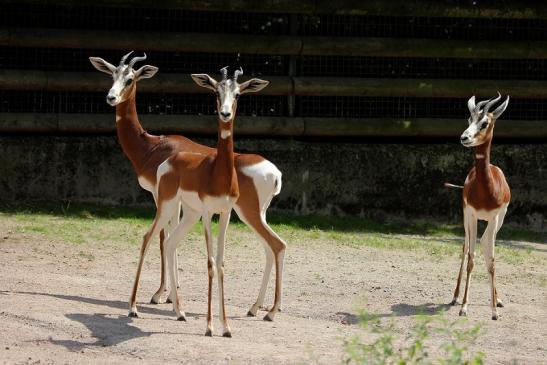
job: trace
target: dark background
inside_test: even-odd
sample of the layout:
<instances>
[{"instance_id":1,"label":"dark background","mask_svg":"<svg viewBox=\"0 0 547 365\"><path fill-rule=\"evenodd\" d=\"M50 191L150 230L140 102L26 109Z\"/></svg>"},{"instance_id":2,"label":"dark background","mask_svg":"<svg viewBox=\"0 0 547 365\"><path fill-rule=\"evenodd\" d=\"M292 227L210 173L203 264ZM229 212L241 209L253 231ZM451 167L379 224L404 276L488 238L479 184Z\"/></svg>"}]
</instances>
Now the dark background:
<instances>
[{"instance_id":1,"label":"dark background","mask_svg":"<svg viewBox=\"0 0 547 365\"><path fill-rule=\"evenodd\" d=\"M208 73L217 78L221 67L243 67L246 77L258 76L272 81L262 94L241 97L236 122L236 146L239 151L262 153L283 171L284 188L272 207L297 213L346 214L369 216L435 217L440 220L460 219L460 192L442 188L445 180L461 185L472 163L472 153L457 142L467 123L467 99L475 93L479 98L491 98L497 90L512 97L508 109L496 125L492 162L503 168L514 193L507 221L539 229L546 229L547 186L545 182L547 127L547 6L535 2L487 1L229 1L205 2L176 0L151 2L142 0L78 1L63 0L43 1L0 1L0 199L5 203L34 200L87 201L109 204L152 205L151 196L138 188L137 181L115 138L114 110L104 102L111 80L91 67L88 56L99 56L116 65L128 50L147 51L147 62L160 68L158 75L139 84L137 102L140 119L151 132L183 134L214 146L216 131L214 97L193 85L188 73Z\"/></svg>"}]
</instances>

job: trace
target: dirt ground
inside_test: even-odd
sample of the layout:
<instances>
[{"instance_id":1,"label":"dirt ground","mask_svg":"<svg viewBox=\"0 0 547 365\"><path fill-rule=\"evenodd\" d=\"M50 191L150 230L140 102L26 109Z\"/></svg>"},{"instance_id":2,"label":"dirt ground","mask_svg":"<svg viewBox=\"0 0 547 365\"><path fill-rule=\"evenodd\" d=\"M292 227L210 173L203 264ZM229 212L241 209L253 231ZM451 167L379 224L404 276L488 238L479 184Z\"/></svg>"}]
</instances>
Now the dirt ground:
<instances>
[{"instance_id":1,"label":"dirt ground","mask_svg":"<svg viewBox=\"0 0 547 365\"><path fill-rule=\"evenodd\" d=\"M413 326L413 316L424 306L429 313L446 307L448 317L457 318L459 307L448 307L454 287L458 264L458 257L432 257L426 253L347 246L323 240L289 242L285 266L283 310L272 323L245 316L258 293L264 262L262 249L253 235L245 232L229 235L226 253L226 284L227 310L233 334L231 339L220 337L220 325L216 317L214 338L204 337L207 287L206 260L202 239L194 234L179 249L180 276L187 322L177 322L170 304L153 305L148 303L159 282L159 249L155 243L147 257L139 293L140 318L128 318L128 299L138 256L138 247L128 243L69 244L45 238L39 234L18 232L16 220L0 217L0 364L171 363L286 364L320 362L326 364L340 363L343 358L343 339L361 332L355 313L360 306L381 317L392 317L402 334ZM471 291L469 322L482 324L483 332L472 349L485 352L487 364L505 363L534 364L547 363L546 261L517 264L497 263L498 290L506 305L500 309L501 320L491 321L488 302L489 288L482 257L478 255ZM541 255L547 255L547 245L522 243ZM266 302L272 304L272 288L270 284Z\"/></svg>"}]
</instances>

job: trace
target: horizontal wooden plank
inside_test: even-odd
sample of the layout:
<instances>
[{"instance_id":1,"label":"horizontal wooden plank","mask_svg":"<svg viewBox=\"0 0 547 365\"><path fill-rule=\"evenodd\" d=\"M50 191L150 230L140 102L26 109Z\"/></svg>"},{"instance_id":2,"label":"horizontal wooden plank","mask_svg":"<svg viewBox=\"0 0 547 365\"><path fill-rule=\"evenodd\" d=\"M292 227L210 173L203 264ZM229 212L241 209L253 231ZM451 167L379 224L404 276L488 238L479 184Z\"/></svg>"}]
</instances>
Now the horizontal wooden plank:
<instances>
[{"instance_id":1,"label":"horizontal wooden plank","mask_svg":"<svg viewBox=\"0 0 547 365\"><path fill-rule=\"evenodd\" d=\"M477 4L457 2L450 3L431 0L408 1L402 0L369 0L365 1L343 0L320 1L314 0L265 0L259 1L251 0L196 1L192 0L164 0L153 3L154 8L180 9L204 11L234 11L257 12L288 13L343 14L362 15L403 16L450 17L499 17L520 19L525 18L547 18L547 7L545 3L537 1L501 2L486 4ZM49 5L72 6L127 7L151 8L150 0L47 0ZM43 4L44 0L2 0L3 3L18 3Z\"/></svg>"},{"instance_id":2,"label":"horizontal wooden plank","mask_svg":"<svg viewBox=\"0 0 547 365\"><path fill-rule=\"evenodd\" d=\"M398 137L408 138L425 137L453 138L457 142L467 123L466 119L421 118L400 119L396 118L322 118L258 117L238 116L235 122L235 134L243 136L290 137ZM44 133L115 134L114 113L107 114L0 113L0 133ZM142 115L141 120L145 128L155 133L194 134L206 134L215 135L217 131L217 116L169 115ZM533 121L499 120L496 126L496 138L512 138L547 139L547 121Z\"/></svg>"},{"instance_id":3,"label":"horizontal wooden plank","mask_svg":"<svg viewBox=\"0 0 547 365\"><path fill-rule=\"evenodd\" d=\"M114 37L111 31L85 30L74 30L35 28L0 28L0 46L81 49L104 49L183 52L261 54L278 55L330 55L351 56L441 58L531 59L547 59L547 41L472 41L421 39L359 37L304 37L192 33L121 31L116 31Z\"/></svg>"},{"instance_id":4,"label":"horizontal wooden plank","mask_svg":"<svg viewBox=\"0 0 547 365\"><path fill-rule=\"evenodd\" d=\"M259 93L263 95L334 96L372 96L395 97L405 96L420 97L447 97L492 96L498 91L519 98L547 99L547 81L521 80L470 80L448 79L386 79L364 78L314 77L298 77L262 76L271 84ZM82 72L69 72L26 70L0 70L0 89L8 90L104 92L106 94L112 84L111 77L98 71ZM188 74L162 74L161 70L154 78L139 82L138 91L145 93L179 93L183 94L210 93L210 91L197 86ZM245 80L248 76L241 78Z\"/></svg>"}]
</instances>

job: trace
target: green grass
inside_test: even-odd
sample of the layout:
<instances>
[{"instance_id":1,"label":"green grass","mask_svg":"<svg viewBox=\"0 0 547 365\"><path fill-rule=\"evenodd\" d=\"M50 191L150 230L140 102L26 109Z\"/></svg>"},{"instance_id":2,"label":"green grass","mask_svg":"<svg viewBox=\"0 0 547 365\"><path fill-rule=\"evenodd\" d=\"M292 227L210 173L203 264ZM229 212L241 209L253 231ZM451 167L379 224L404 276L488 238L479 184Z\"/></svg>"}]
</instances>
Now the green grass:
<instances>
[{"instance_id":1,"label":"green grass","mask_svg":"<svg viewBox=\"0 0 547 365\"><path fill-rule=\"evenodd\" d=\"M399 219L386 222L378 222L367 218L351 217L300 216L285 214L270 214L268 219L273 229L289 243L310 244L319 241L356 247L365 246L379 249L394 250L419 251L439 258L448 255L458 255L461 251L463 231L460 225L437 223L422 220L406 221ZM0 217L7 216L14 218L18 223L18 229L22 232L40 234L52 239L57 239L76 244L104 242L140 244L143 235L151 224L155 211L150 208L134 208L85 204L62 204L44 203L24 205L0 205ZM506 262L516 264L531 260L539 260L539 256L532 249L509 246L500 242L495 252ZM547 233L503 227L497 239L539 242L546 243ZM231 232L249 232L244 224L234 218L230 228ZM200 235L202 230L200 223L193 228L192 234ZM215 223L212 229L216 235L217 228ZM485 228L480 226L479 231Z\"/></svg>"}]
</instances>

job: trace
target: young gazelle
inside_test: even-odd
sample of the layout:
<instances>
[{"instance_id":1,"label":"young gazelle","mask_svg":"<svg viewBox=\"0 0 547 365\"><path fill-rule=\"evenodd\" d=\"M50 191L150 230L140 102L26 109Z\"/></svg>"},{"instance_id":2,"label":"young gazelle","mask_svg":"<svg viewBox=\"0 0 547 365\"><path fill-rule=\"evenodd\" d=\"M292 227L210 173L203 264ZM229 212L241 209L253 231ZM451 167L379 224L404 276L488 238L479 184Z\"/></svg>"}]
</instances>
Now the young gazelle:
<instances>
[{"instance_id":1,"label":"young gazelle","mask_svg":"<svg viewBox=\"0 0 547 365\"><path fill-rule=\"evenodd\" d=\"M143 245L145 251L151 238L164 228L177 208L178 204L182 202L183 216L180 223L165 242L167 265L171 286L178 282L178 274L174 259L177 244L201 217L203 221L208 260L208 303L206 336L212 336L212 287L215 270L218 274L219 292L219 315L223 328L223 336L231 338L231 331L227 322L224 303L224 253L225 237L232 209L240 195L240 187L235 166L233 146L233 125L237 107L237 100L241 94L260 91L270 82L254 78L239 85L237 78L243 71L235 71L233 78L228 80L226 68L222 69L223 80L218 82L205 74L193 74L192 77L198 85L215 91L217 98L217 108L219 116L217 149L208 153L181 152L169 158L159 166L157 174L158 187L157 194L157 213L151 228L144 236ZM213 257L211 222L212 214L220 214L216 261ZM173 306L179 320L185 320L185 315L178 297L171 292ZM277 310L274 304L273 312Z\"/></svg>"},{"instance_id":2,"label":"young gazelle","mask_svg":"<svg viewBox=\"0 0 547 365\"><path fill-rule=\"evenodd\" d=\"M122 149L131 162L142 188L152 193L156 202L157 198L157 171L160 164L168 158L180 152L209 153L217 150L195 143L187 138L175 135L159 136L148 134L140 124L136 107L136 85L139 80L152 77L157 71L157 67L146 65L138 69L133 68L136 62L146 59L146 55L134 58L126 64L131 52L123 56L118 66L113 65L101 58L90 56L90 61L96 69L112 76L113 84L107 95L107 103L116 107L116 126L118 138ZM273 197L281 191L281 172L269 161L257 154L234 154L236 170L241 193L234 208L240 218L259 235L263 243L266 260L266 264L258 297L247 314L254 316L263 305L265 295L273 263L276 267L275 298L274 308L280 308L281 304L283 257L286 244L269 226L266 221L266 212ZM167 285L163 230L160 234L161 264L161 285L152 298L151 303L160 303L164 301ZM146 251L141 251L137 273L130 300L130 316L137 316L136 298L141 269ZM266 315L265 320L272 320L275 313L271 311ZM178 221L178 214L174 213L171 219L175 225Z\"/></svg>"},{"instance_id":3,"label":"young gazelle","mask_svg":"<svg viewBox=\"0 0 547 365\"><path fill-rule=\"evenodd\" d=\"M466 285L461 309L459 315L463 316L467 315L468 298L471 273L474 266L474 257L477 229L477 219L486 220L488 224L480 242L491 284L491 298L492 320L498 320L497 307L503 307L502 303L498 296L495 284L495 269L494 250L496 235L502 225L511 196L509 187L501 169L490 164L490 152L495 122L508 106L510 96L490 114L489 109L502 98L499 94L497 98L481 102L475 105L475 96L471 97L468 102L468 107L471 114L468 127L461 136L461 144L466 147L475 147L475 165L468 174L463 188L463 205L465 238L461 263L452 305L456 305L459 294L460 283L463 272L465 257L468 256Z\"/></svg>"}]
</instances>

